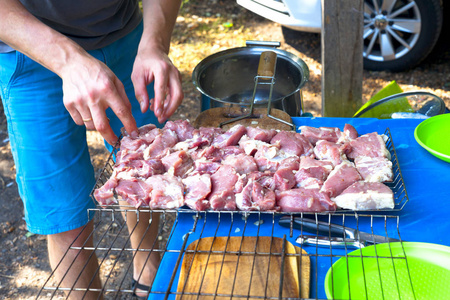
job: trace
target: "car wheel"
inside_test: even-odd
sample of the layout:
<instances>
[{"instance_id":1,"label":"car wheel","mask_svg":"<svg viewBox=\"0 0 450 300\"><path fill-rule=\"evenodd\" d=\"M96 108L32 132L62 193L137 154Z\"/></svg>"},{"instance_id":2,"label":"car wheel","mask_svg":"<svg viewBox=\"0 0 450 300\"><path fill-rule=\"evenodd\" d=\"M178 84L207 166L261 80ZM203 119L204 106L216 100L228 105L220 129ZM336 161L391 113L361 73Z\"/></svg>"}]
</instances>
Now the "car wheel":
<instances>
[{"instance_id":1,"label":"car wheel","mask_svg":"<svg viewBox=\"0 0 450 300\"><path fill-rule=\"evenodd\" d=\"M388 70L396 72L405 70L415 66L421 62L430 53L437 41L442 27L443 17L443 9L440 0L365 0L364 7L364 47L363 52L365 69L377 71Z\"/></svg>"}]
</instances>

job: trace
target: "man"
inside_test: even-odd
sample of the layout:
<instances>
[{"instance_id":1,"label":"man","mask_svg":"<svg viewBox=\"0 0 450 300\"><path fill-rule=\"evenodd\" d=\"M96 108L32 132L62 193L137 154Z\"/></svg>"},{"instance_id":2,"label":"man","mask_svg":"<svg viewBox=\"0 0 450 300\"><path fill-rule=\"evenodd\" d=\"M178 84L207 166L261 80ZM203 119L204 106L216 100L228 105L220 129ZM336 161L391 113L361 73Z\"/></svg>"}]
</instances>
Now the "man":
<instances>
[{"instance_id":1,"label":"man","mask_svg":"<svg viewBox=\"0 0 450 300\"><path fill-rule=\"evenodd\" d=\"M12 152L16 166L16 175L20 194L24 204L28 230L35 233L48 235L48 247L50 264L54 269L73 241L75 246L91 245L92 222L88 222L87 210L95 205L88 196L94 185L95 180L86 142L86 129L98 131L109 145L114 145L122 127L130 134L135 134L139 126L149 123L161 124L176 111L183 98L180 74L168 57L171 36L181 0L143 0L143 15L136 0L80 0L76 1L62 0L3 0L0 9L0 85ZM56 275L61 278L65 275L63 285L67 287L88 287L92 278L91 288L99 288L101 284L98 276L94 277L98 265L96 257L88 251L78 251L71 250L58 268ZM142 285L150 285L158 259L154 254L146 265L147 255L137 254L134 260L134 277ZM132 246L136 248L148 224L141 220L134 230L131 238ZM153 218L153 230L140 246L151 248L157 224ZM97 298L98 294L91 292L86 297ZM86 264L82 277L76 278ZM76 298L83 294L71 293ZM127 218L129 223L136 222L131 218ZM136 224L128 224L131 229ZM87 229L81 229L88 223Z\"/></svg>"}]
</instances>

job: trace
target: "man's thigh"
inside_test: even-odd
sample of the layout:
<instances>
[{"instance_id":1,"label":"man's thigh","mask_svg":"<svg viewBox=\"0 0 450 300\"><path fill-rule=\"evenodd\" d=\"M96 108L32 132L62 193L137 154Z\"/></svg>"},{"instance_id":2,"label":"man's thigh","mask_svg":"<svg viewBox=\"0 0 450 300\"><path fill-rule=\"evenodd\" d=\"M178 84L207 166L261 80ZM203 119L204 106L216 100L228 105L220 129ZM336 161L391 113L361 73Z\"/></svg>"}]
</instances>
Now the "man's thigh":
<instances>
[{"instance_id":1,"label":"man's thigh","mask_svg":"<svg viewBox=\"0 0 450 300\"><path fill-rule=\"evenodd\" d=\"M62 83L59 77L19 52L13 52L5 54L0 54L0 79L2 100L8 124L8 131L12 153L15 161L17 181L20 195L24 203L25 217L29 231L40 234L53 234L77 228L86 224L88 220L87 209L95 206L89 195L95 181L93 168L91 164L86 139L86 131L84 126L79 126L74 123L64 106L62 98Z\"/></svg>"}]
</instances>

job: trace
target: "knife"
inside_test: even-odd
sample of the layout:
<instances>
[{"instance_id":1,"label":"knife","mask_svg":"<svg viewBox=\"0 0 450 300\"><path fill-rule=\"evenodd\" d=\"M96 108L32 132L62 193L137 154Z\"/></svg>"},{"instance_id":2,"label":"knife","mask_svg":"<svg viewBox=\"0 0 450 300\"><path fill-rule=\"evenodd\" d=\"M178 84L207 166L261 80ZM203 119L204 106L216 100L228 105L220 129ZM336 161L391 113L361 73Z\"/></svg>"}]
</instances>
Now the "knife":
<instances>
[{"instance_id":1,"label":"knife","mask_svg":"<svg viewBox=\"0 0 450 300\"><path fill-rule=\"evenodd\" d=\"M330 247L330 246L345 247L352 247L361 248L370 245L391 242L399 242L399 239L391 238L384 236L365 232L352 228L334 224L301 217L282 216L279 221L279 225L290 228L292 223L292 227L307 232L317 234L313 236L309 235L300 235L296 240L297 243Z\"/></svg>"}]
</instances>

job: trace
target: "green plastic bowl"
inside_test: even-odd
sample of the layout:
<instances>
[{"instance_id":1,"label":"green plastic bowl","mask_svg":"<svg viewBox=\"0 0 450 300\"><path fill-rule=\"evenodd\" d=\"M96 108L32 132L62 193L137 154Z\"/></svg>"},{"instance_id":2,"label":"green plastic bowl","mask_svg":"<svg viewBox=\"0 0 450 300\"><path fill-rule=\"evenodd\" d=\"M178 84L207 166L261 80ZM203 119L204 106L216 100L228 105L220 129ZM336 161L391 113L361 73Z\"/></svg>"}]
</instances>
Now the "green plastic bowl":
<instances>
[{"instance_id":1,"label":"green plastic bowl","mask_svg":"<svg viewBox=\"0 0 450 300\"><path fill-rule=\"evenodd\" d=\"M416 140L420 145L434 156L447 162L450 162L450 114L441 114L427 119L419 124L416 128L414 134Z\"/></svg>"},{"instance_id":2,"label":"green plastic bowl","mask_svg":"<svg viewBox=\"0 0 450 300\"><path fill-rule=\"evenodd\" d=\"M411 242L398 242L394 243L386 243L368 247L352 252L336 261L326 274L325 283L325 291L328 299L446 299L450 296L450 247L435 244Z\"/></svg>"}]
</instances>

